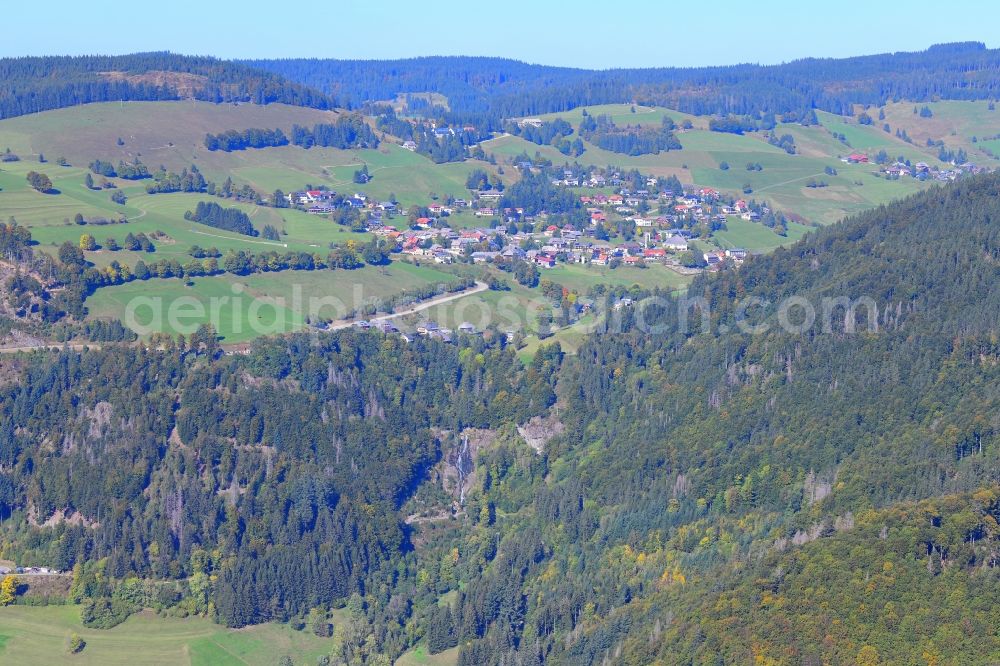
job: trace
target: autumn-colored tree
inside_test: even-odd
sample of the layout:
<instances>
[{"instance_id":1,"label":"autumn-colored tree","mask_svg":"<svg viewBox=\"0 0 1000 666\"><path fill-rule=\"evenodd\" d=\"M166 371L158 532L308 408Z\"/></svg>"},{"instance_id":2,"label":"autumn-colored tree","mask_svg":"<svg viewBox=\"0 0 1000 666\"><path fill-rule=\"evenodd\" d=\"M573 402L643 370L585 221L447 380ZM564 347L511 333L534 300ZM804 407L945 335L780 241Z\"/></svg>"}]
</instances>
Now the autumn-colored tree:
<instances>
[{"instance_id":1,"label":"autumn-colored tree","mask_svg":"<svg viewBox=\"0 0 1000 666\"><path fill-rule=\"evenodd\" d=\"M856 657L856 662L858 666L877 666L879 662L878 652L875 648L869 645L864 645L859 651Z\"/></svg>"},{"instance_id":2,"label":"autumn-colored tree","mask_svg":"<svg viewBox=\"0 0 1000 666\"><path fill-rule=\"evenodd\" d=\"M97 246L96 242L93 236L88 234L81 235L79 244L81 250L86 251L91 251L96 250Z\"/></svg>"},{"instance_id":3,"label":"autumn-colored tree","mask_svg":"<svg viewBox=\"0 0 1000 666\"><path fill-rule=\"evenodd\" d=\"M18 579L12 575L7 575L0 582L0 606L6 606L11 604L15 601L18 584Z\"/></svg>"},{"instance_id":4,"label":"autumn-colored tree","mask_svg":"<svg viewBox=\"0 0 1000 666\"><path fill-rule=\"evenodd\" d=\"M51 181L46 174L31 171L27 174L26 178L31 187L37 191L42 192L47 192L51 190L53 186Z\"/></svg>"}]
</instances>

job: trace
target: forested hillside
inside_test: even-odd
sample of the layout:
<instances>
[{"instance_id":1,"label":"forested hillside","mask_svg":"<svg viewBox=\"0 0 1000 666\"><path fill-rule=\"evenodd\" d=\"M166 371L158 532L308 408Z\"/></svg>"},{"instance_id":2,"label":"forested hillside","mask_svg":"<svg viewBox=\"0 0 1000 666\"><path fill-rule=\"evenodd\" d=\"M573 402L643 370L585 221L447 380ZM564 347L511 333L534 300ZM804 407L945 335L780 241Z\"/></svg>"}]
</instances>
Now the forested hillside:
<instances>
[{"instance_id":1,"label":"forested hillside","mask_svg":"<svg viewBox=\"0 0 1000 666\"><path fill-rule=\"evenodd\" d=\"M462 336L457 345L356 330L261 339L247 356L220 356L212 330L203 330L183 342L155 340L156 349L124 344L99 350L5 356L0 368L0 558L74 571L70 599L81 602L88 627L110 627L141 606L180 616L197 613L229 626L315 617L321 634L330 608L346 607L352 620L338 637L338 658L347 663L380 664L418 643L434 654L458 645L460 664L989 664L1000 660L1000 525L1000 175L984 175L942 186L815 231L793 247L748 260L739 268L697 277L684 296L637 290L632 305L607 291L609 315L571 357L554 345L541 347L526 366L500 338ZM28 252L25 235L10 224L4 245L8 258ZM518 201L548 183L528 176L503 194Z\"/></svg>"},{"instance_id":2,"label":"forested hillside","mask_svg":"<svg viewBox=\"0 0 1000 666\"><path fill-rule=\"evenodd\" d=\"M744 64L721 67L622 69L598 71L536 65L501 58L433 57L386 61L296 59L248 61L253 66L272 71L332 94L356 107L369 101L394 99L398 93L436 92L444 95L454 116L493 123L503 118L568 110L575 107L633 100L696 114L784 114L803 118L812 108L847 114L853 104L880 105L892 100L989 99L998 97L997 71L1000 67L1000 50L988 49L981 43L942 44L921 52L886 54L839 59L806 59L775 66Z\"/></svg>"},{"instance_id":3,"label":"forested hillside","mask_svg":"<svg viewBox=\"0 0 1000 666\"><path fill-rule=\"evenodd\" d=\"M286 80L282 76L236 63L205 57L185 56L164 52L117 56L29 57L0 59L0 119L93 102L194 99L216 102L250 102L260 104L276 102L322 109L332 108L335 104L329 97L303 85Z\"/></svg>"},{"instance_id":4,"label":"forested hillside","mask_svg":"<svg viewBox=\"0 0 1000 666\"><path fill-rule=\"evenodd\" d=\"M182 602L231 626L289 617L359 594L401 594L412 585L406 563L407 541L397 510L440 456L441 430L496 426L505 421L525 419L547 407L553 398L546 375L511 362L513 350L478 343L460 353L453 345L416 343L408 346L399 339L346 332L313 346L307 336L263 343L248 359L211 361L213 340L195 336L190 345L159 352L128 348L35 358L25 365L15 364L17 381L4 384L0 396L0 513L14 530L4 534L4 556L76 571L79 598L122 600L113 582L135 576L156 581L186 581L144 590L136 606ZM407 605L384 607L379 612L394 615L379 621L382 638L401 647L401 638L383 635L405 619ZM63 515L54 528L38 530L28 525Z\"/></svg>"},{"instance_id":5,"label":"forested hillside","mask_svg":"<svg viewBox=\"0 0 1000 666\"><path fill-rule=\"evenodd\" d=\"M559 414L568 431L548 447L544 465L527 471L514 460L484 460L492 482L482 497L509 517L498 557L460 596L458 636L479 639L463 649L462 664L503 663L504 654L570 664L618 661L625 663L855 663L928 664L924 654L937 655L940 663L993 663L1000 653L996 624L998 528L997 478L1000 437L1000 357L997 342L1000 266L1000 178L993 176L964 185L936 189L817 232L801 243L722 275L696 280L689 293L711 308L711 332L703 334L697 310L686 333L673 305L623 311L621 329L595 335L561 373ZM871 298L879 310L860 307L852 318L838 307L824 333L821 314L808 332L788 333L775 324L775 309L790 295L819 305L821 297ZM770 330L751 335L737 332L737 308L749 298L761 299L748 313L750 325L770 324ZM511 591L512 559L519 591Z\"/></svg>"}]
</instances>

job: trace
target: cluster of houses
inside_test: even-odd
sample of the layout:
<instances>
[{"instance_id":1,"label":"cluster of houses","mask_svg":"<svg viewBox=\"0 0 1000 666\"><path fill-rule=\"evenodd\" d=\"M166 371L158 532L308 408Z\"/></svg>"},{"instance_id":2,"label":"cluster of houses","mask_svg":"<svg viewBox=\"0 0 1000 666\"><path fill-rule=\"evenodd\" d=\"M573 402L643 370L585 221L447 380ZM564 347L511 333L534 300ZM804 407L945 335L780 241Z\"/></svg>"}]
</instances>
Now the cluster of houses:
<instances>
[{"instance_id":1,"label":"cluster of houses","mask_svg":"<svg viewBox=\"0 0 1000 666\"><path fill-rule=\"evenodd\" d=\"M945 169L932 169L928 164L921 162L912 165L897 161L881 170L888 178L897 178L910 177L920 180L935 180L941 182L948 182L956 180L965 175L972 175L984 172L983 168L970 163L966 163Z\"/></svg>"},{"instance_id":2,"label":"cluster of houses","mask_svg":"<svg viewBox=\"0 0 1000 666\"><path fill-rule=\"evenodd\" d=\"M623 188L620 193L608 195L602 194L584 195L579 198L590 216L591 224L596 225L608 222L612 211L626 220L633 222L639 231L657 228L661 229L678 226L683 219L698 222L708 221L714 215L722 223L729 215L739 215L743 220L758 221L762 213L766 214L769 210L766 206L754 211L744 199L737 200L732 204L720 205L720 193L713 188L699 188L690 192L676 194L669 190L661 192L654 197L646 190L631 191ZM644 203L668 204L672 212L660 215L643 214L638 212Z\"/></svg>"},{"instance_id":3,"label":"cluster of houses","mask_svg":"<svg viewBox=\"0 0 1000 666\"><path fill-rule=\"evenodd\" d=\"M910 177L920 180L934 180L942 182L954 181L965 175L972 175L981 173L986 169L971 163L965 163L948 168L935 168L923 161L912 164L898 160L881 168L881 173L892 179ZM872 161L866 153L855 152L841 158L842 162L850 164L868 164Z\"/></svg>"},{"instance_id":4,"label":"cluster of houses","mask_svg":"<svg viewBox=\"0 0 1000 666\"><path fill-rule=\"evenodd\" d=\"M288 205L302 207L310 214L327 215L335 211L338 206L337 192L331 190L308 190L294 192L284 195ZM357 209L365 209L373 212L375 218L380 218L383 213L397 213L397 205L389 201L379 201L373 200L363 193L354 194L339 201L339 206L347 206Z\"/></svg>"},{"instance_id":5,"label":"cluster of houses","mask_svg":"<svg viewBox=\"0 0 1000 666\"><path fill-rule=\"evenodd\" d=\"M589 214L590 224L578 229L574 224L535 226L535 231L509 231L502 223L538 222L521 208L500 207L502 193L495 190L475 192L472 200L452 199L447 204L435 202L427 206L427 215L395 226L391 218L399 211L393 202L371 200L361 193L343 199L330 190L306 190L286 195L290 204L305 207L309 213L330 213L338 204L368 210L367 225L370 232L392 241L398 251L439 264L449 264L463 259L475 263L522 260L543 268L553 268L561 263L590 264L595 266L644 265L651 263L676 264L675 254L689 251L691 232L686 228L692 221L704 221L714 216L724 221L726 215L740 215L745 219L759 219L759 213L742 199L723 206L718 190L702 188L676 194L668 190L651 194L650 190L621 187L615 194L596 193L579 197ZM612 215L634 222L636 230L636 241L614 244L598 239L597 228ZM475 216L490 219L492 225L457 230L439 222L464 208L471 208ZM650 209L642 203L656 203L662 211L665 204L670 212L656 215L637 212ZM597 186L608 180L596 173L587 181ZM710 267L720 262L706 258Z\"/></svg>"},{"instance_id":6,"label":"cluster of houses","mask_svg":"<svg viewBox=\"0 0 1000 666\"><path fill-rule=\"evenodd\" d=\"M427 220L425 228L400 230L388 224L371 230L376 234L394 241L401 252L414 257L428 259L440 264L449 264L466 257L474 263L486 263L508 260L521 260L530 262L541 268L553 268L560 263L591 264L597 266L618 265L638 265L652 262L667 263L674 253L688 251L690 232L685 229L647 230L640 241L614 244L594 240L592 230L578 230L571 223L560 227L550 225L540 232L533 233L519 232L510 234L505 227L460 229L434 228ZM419 227L423 219L416 221Z\"/></svg>"},{"instance_id":7,"label":"cluster of houses","mask_svg":"<svg viewBox=\"0 0 1000 666\"><path fill-rule=\"evenodd\" d=\"M443 327L432 321L422 321L409 331L402 330L387 319L361 320L354 323L354 327L366 330L370 329L377 330L387 334L398 334L407 342L411 342L415 335L450 343L455 340L455 331L449 328ZM468 322L463 322L458 327L457 333L461 335L475 335L479 333L474 325Z\"/></svg>"},{"instance_id":8,"label":"cluster of houses","mask_svg":"<svg viewBox=\"0 0 1000 666\"><path fill-rule=\"evenodd\" d=\"M749 256L749 252L745 249L739 248L729 248L731 249L711 251L703 253L703 258L707 265L708 270L718 270L724 266L727 262L735 265L739 265Z\"/></svg>"},{"instance_id":9,"label":"cluster of houses","mask_svg":"<svg viewBox=\"0 0 1000 666\"><path fill-rule=\"evenodd\" d=\"M449 199L448 203L435 202L426 207L426 216L407 220L400 226L391 222L398 209L393 202L371 200L362 193L340 198L332 190L306 190L286 195L290 204L304 207L309 213L328 214L339 204L369 211L365 219L369 231L393 242L399 252L444 265L463 260L478 263L518 260L528 261L540 268L552 268L561 263L590 264L597 266L644 265L651 263L677 264L674 254L690 251L691 226L701 222L725 223L727 216L737 215L746 220L757 221L769 209L743 200L725 201L717 190L705 187L676 192L660 187L656 178L646 178L644 187L633 178L626 181L619 172L576 174L569 169L553 174L554 185L613 189L614 193L596 192L579 196L590 220L580 228L570 224L544 226L545 216L531 217L522 208L502 207L503 192L496 190L473 191L471 199ZM622 243L603 242L600 227L613 219L629 221L635 225L635 241ZM463 209L470 209L476 217L489 219L489 226L456 230L440 220ZM746 254L737 250L735 255L722 252L704 256L710 269L727 261L740 262ZM523 221L532 223L534 231L525 231ZM536 168L526 164L518 168ZM521 227L507 227L511 222Z\"/></svg>"}]
</instances>

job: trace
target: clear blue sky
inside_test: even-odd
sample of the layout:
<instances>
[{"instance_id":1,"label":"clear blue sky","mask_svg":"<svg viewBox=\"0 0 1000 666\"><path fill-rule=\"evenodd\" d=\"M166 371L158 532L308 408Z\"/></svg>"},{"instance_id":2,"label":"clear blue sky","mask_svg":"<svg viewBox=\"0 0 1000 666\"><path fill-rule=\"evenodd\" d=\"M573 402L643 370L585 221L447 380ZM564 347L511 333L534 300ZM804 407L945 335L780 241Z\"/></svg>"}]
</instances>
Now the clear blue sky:
<instances>
[{"instance_id":1,"label":"clear blue sky","mask_svg":"<svg viewBox=\"0 0 1000 666\"><path fill-rule=\"evenodd\" d=\"M813 0L710 1L636 0L625 2L582 0L509 0L498 2L443 0L293 0L288 2L256 0L166 0L130 4L115 0L50 0L46 3L8 2L0 13L5 27L0 44L1 56L108 53L160 50L233 58L276 57L391 58L444 54L505 56L538 63L593 68L727 64L739 62L775 63L808 56L835 57L924 48L935 42L977 40L997 47L991 37L1000 21L1000 3L959 0L867 1L841 0L831 3Z\"/></svg>"}]
</instances>

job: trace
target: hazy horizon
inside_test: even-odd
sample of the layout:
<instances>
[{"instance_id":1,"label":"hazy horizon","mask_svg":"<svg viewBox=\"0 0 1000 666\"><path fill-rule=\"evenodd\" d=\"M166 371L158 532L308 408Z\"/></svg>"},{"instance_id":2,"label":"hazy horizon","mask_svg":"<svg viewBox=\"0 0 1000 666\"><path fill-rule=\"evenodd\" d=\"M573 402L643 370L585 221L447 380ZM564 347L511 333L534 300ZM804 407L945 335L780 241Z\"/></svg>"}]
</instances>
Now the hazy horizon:
<instances>
[{"instance_id":1,"label":"hazy horizon","mask_svg":"<svg viewBox=\"0 0 1000 666\"><path fill-rule=\"evenodd\" d=\"M293 11L276 13L273 4L260 0L206 4L180 0L157 10L155 31L142 29L144 18L121 12L121 7L103 0L83 6L58 0L54 9L60 18L47 24L44 32L14 31L0 44L0 56L123 54L153 50L213 56L225 59L329 58L349 60L389 60L435 56L470 56L503 57L541 65L597 69L716 66L747 63L769 65L805 58L838 58L891 52L923 50L934 43L980 41L993 46L983 35L970 35L969 12L940 12L938 3L916 1L900 13L897 6L854 3L862 19L840 26L837 17L850 14L839 10L836 16L817 15L815 9L782 0L748 14L743 4L720 0L705 19L697 12L640 0L629 12L615 13L605 4L584 0L568 9L514 0L495 13L470 12L467 4L446 0L419 12L399 0L373 4L350 0L335 7L317 0L302 0ZM8 25L27 25L38 19L36 9L17 4L7 9ZM976 23L987 26L1000 18L1000 6L975 7ZM919 10L923 6L935 15L932 22ZM623 47L606 48L616 41Z\"/></svg>"}]
</instances>

